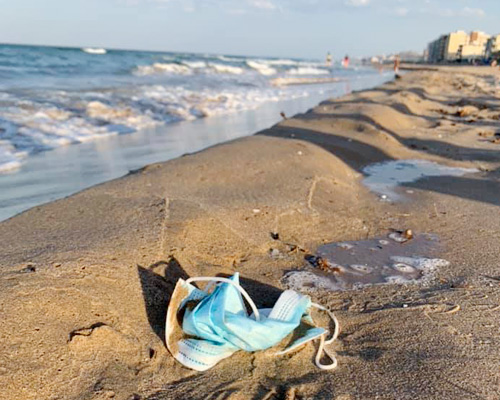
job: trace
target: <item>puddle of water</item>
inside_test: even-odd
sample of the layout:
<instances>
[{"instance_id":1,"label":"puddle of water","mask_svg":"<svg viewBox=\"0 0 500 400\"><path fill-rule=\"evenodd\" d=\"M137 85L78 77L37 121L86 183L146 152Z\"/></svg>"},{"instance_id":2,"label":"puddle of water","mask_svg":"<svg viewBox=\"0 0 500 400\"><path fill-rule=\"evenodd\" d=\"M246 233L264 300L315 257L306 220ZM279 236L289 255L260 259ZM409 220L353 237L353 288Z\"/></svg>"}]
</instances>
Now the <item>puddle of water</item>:
<instances>
[{"instance_id":1,"label":"puddle of water","mask_svg":"<svg viewBox=\"0 0 500 400\"><path fill-rule=\"evenodd\" d=\"M461 168L444 166L437 163L424 160L396 160L368 165L362 172L368 176L362 181L367 187L380 195L382 199L393 200L398 200L402 197L395 192L395 187L402 184L416 181L424 177L443 176L462 176L466 174L478 172L478 170L474 169Z\"/></svg>"},{"instance_id":2,"label":"puddle of water","mask_svg":"<svg viewBox=\"0 0 500 400\"><path fill-rule=\"evenodd\" d=\"M429 234L421 234L415 235L409 240L405 239L405 235L400 233L392 233L386 238L377 238L368 240L333 243L323 245L318 248L316 256L311 256L308 260L312 265L303 270L288 272L283 278L283 283L288 287L295 290L309 292L319 290L328 290L332 291L358 289L368 286L382 284L426 283L432 279L438 267L442 267L450 264L445 260L431 257L438 251L439 243L437 236Z\"/></svg>"}]
</instances>

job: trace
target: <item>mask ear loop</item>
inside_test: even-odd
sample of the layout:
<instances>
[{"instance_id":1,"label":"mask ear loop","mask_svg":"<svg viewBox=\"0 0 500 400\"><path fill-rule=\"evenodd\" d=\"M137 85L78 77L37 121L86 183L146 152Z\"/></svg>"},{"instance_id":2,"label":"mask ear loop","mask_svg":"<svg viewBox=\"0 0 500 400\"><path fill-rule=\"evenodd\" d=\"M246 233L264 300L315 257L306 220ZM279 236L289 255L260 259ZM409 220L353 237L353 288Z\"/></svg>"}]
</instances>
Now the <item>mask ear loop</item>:
<instances>
[{"instance_id":1,"label":"mask ear loop","mask_svg":"<svg viewBox=\"0 0 500 400\"><path fill-rule=\"evenodd\" d=\"M186 280L186 284L191 284L189 283L198 281L217 282L221 282L228 283L234 286L241 294L245 299L250 306L252 310L255 317L256 321L260 321L260 315L258 310L255 304L250 297L246 291L238 284L231 280L227 278L217 277L193 277ZM211 286L213 285L208 284Z\"/></svg>"},{"instance_id":2,"label":"mask ear loop","mask_svg":"<svg viewBox=\"0 0 500 400\"><path fill-rule=\"evenodd\" d=\"M338 364L336 357L328 352L324 349L324 345L333 343L337 338L339 334L340 330L340 325L337 319L333 313L326 308L316 303L311 303L312 306L321 310L326 311L335 325L334 331L331 337L328 339L324 338L328 335L326 333L320 336L320 341L317 353L315 359L315 363L317 367L323 370L331 370L336 368ZM320 360L323 354L324 352L333 362L329 364L322 364Z\"/></svg>"}]
</instances>

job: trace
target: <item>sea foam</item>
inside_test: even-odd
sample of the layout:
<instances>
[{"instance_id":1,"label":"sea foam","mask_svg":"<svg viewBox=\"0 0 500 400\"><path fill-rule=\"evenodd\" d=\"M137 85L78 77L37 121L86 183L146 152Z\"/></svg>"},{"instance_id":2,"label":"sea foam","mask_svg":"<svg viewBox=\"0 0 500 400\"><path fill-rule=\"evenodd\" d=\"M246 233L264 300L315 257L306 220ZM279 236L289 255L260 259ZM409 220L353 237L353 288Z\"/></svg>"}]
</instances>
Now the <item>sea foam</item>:
<instances>
[{"instance_id":1,"label":"sea foam","mask_svg":"<svg viewBox=\"0 0 500 400\"><path fill-rule=\"evenodd\" d=\"M277 73L276 69L273 68L268 65L254 61L246 61L247 65L252 68L259 72L261 74L266 76L273 75Z\"/></svg>"},{"instance_id":2,"label":"sea foam","mask_svg":"<svg viewBox=\"0 0 500 400\"><path fill-rule=\"evenodd\" d=\"M211 69L218 73L222 73L239 75L244 73L245 72L243 68L228 65L212 63L209 65Z\"/></svg>"},{"instance_id":3,"label":"sea foam","mask_svg":"<svg viewBox=\"0 0 500 400\"><path fill-rule=\"evenodd\" d=\"M418 284L427 285L434 279L438 268L448 266L449 262L443 259L419 257L391 257L392 263L382 267L378 267L366 265L353 265L348 268L336 265L333 267L340 271L334 275L319 274L310 270L291 271L285 274L282 279L283 285L290 289L303 292L332 291L357 290L376 285L391 285Z\"/></svg>"},{"instance_id":4,"label":"sea foam","mask_svg":"<svg viewBox=\"0 0 500 400\"><path fill-rule=\"evenodd\" d=\"M168 74L180 74L184 75L191 74L193 71L189 66L172 63L155 63L152 65L143 65L139 66L135 69L135 73L138 75Z\"/></svg>"},{"instance_id":5,"label":"sea foam","mask_svg":"<svg viewBox=\"0 0 500 400\"><path fill-rule=\"evenodd\" d=\"M287 72L292 75L318 75L329 74L329 71L322 69L311 67L299 67L297 68L291 69L291 70Z\"/></svg>"},{"instance_id":6,"label":"sea foam","mask_svg":"<svg viewBox=\"0 0 500 400\"><path fill-rule=\"evenodd\" d=\"M288 71L299 68L320 68L320 64L303 60L191 54L183 53L167 53L113 50L95 58L82 52L104 53L99 49L73 49L27 46L0 45L0 139L1 147L0 170L12 170L28 155L70 144L84 142L113 135L132 132L178 121L189 120L253 109L265 103L297 98L320 92L326 88L275 86L274 79L298 80L311 83L327 77L292 76Z\"/></svg>"}]
</instances>

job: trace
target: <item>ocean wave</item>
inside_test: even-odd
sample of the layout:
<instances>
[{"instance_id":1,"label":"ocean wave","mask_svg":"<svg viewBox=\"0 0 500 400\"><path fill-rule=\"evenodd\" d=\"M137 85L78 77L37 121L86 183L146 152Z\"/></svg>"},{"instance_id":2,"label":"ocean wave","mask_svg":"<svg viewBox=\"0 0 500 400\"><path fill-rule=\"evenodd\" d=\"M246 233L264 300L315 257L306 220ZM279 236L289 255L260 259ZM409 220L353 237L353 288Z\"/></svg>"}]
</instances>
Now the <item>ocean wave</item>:
<instances>
[{"instance_id":1,"label":"ocean wave","mask_svg":"<svg viewBox=\"0 0 500 400\"><path fill-rule=\"evenodd\" d=\"M320 68L325 67L325 63L321 62L311 61L299 61L298 60L297 65L303 67Z\"/></svg>"},{"instance_id":2,"label":"ocean wave","mask_svg":"<svg viewBox=\"0 0 500 400\"><path fill-rule=\"evenodd\" d=\"M122 88L99 92L51 92L44 96L51 102L39 102L11 96L4 102L6 106L0 109L0 172L16 170L26 155L67 145L85 142L112 135L128 133L177 121L184 121L254 109L264 103L305 96L306 92L294 93L274 87L249 88L248 86L241 87L188 89L184 86L158 85L141 85L126 89Z\"/></svg>"},{"instance_id":3,"label":"ocean wave","mask_svg":"<svg viewBox=\"0 0 500 400\"><path fill-rule=\"evenodd\" d=\"M248 66L256 70L261 74L266 76L273 75L277 73L276 69L273 68L266 64L253 61L247 60L246 63Z\"/></svg>"},{"instance_id":4,"label":"ocean wave","mask_svg":"<svg viewBox=\"0 0 500 400\"><path fill-rule=\"evenodd\" d=\"M208 55L181 53L160 53L110 50L105 57L97 57L92 64L82 50L29 46L0 45L0 74L6 79L0 79L0 171L16 169L23 159L31 154L67 145L149 128L184 120L190 120L256 108L267 102L285 100L305 96L312 91L321 91L310 87L311 83L331 83L334 75L316 75L306 68L326 69L321 63L306 60ZM307 86L291 86L305 83ZM300 72L295 75L289 71Z\"/></svg>"},{"instance_id":5,"label":"ocean wave","mask_svg":"<svg viewBox=\"0 0 500 400\"><path fill-rule=\"evenodd\" d=\"M243 68L228 65L212 63L209 65L211 69L218 73L222 73L238 75L242 74L245 72Z\"/></svg>"},{"instance_id":6,"label":"ocean wave","mask_svg":"<svg viewBox=\"0 0 500 400\"><path fill-rule=\"evenodd\" d=\"M136 75L141 76L170 74L177 75L190 75L194 73L209 73L213 72L221 74L240 75L245 73L245 69L240 67L230 65L215 63L209 63L202 61L182 61L182 64L174 63L155 63L151 65L142 65L135 68L133 72Z\"/></svg>"},{"instance_id":7,"label":"ocean wave","mask_svg":"<svg viewBox=\"0 0 500 400\"><path fill-rule=\"evenodd\" d=\"M18 152L12 144L4 140L0 140L0 174L14 171L20 168L22 164L21 160L25 155L24 153Z\"/></svg>"},{"instance_id":8,"label":"ocean wave","mask_svg":"<svg viewBox=\"0 0 500 400\"><path fill-rule=\"evenodd\" d=\"M207 63L204 61L187 61L185 60L181 62L183 63L181 64L185 65L190 68L195 69L203 69L207 67Z\"/></svg>"},{"instance_id":9,"label":"ocean wave","mask_svg":"<svg viewBox=\"0 0 500 400\"><path fill-rule=\"evenodd\" d=\"M81 50L86 53L90 54L99 55L103 55L107 53L107 50L103 48L82 48Z\"/></svg>"},{"instance_id":10,"label":"ocean wave","mask_svg":"<svg viewBox=\"0 0 500 400\"><path fill-rule=\"evenodd\" d=\"M5 107L0 113L0 172L15 169L26 155L71 144L86 142L101 137L132 132L136 130L153 126L159 123L147 114L129 107L112 107L97 101L90 101L82 106L83 101L81 98L77 103L68 105L69 109L63 109L50 105L36 103L31 101L21 100L9 107Z\"/></svg>"},{"instance_id":11,"label":"ocean wave","mask_svg":"<svg viewBox=\"0 0 500 400\"><path fill-rule=\"evenodd\" d=\"M173 63L155 63L151 65L142 65L137 67L134 71L135 74L141 76L149 75L166 74L171 74L188 75L193 73L193 70L189 66Z\"/></svg>"},{"instance_id":12,"label":"ocean wave","mask_svg":"<svg viewBox=\"0 0 500 400\"><path fill-rule=\"evenodd\" d=\"M257 62L259 63L276 66L293 66L298 64L298 62L293 60L287 59L268 59L270 60L264 59L258 59Z\"/></svg>"},{"instance_id":13,"label":"ocean wave","mask_svg":"<svg viewBox=\"0 0 500 400\"><path fill-rule=\"evenodd\" d=\"M194 73L208 73L213 72L223 74L239 75L245 72L244 68L223 64L213 63L209 63L202 61L182 61L182 64L172 63L155 63L152 65L138 66L133 73L139 76L156 75L166 74L183 75L190 75Z\"/></svg>"},{"instance_id":14,"label":"ocean wave","mask_svg":"<svg viewBox=\"0 0 500 400\"><path fill-rule=\"evenodd\" d=\"M311 67L300 67L292 69L287 72L292 75L320 75L329 74L328 70Z\"/></svg>"},{"instance_id":15,"label":"ocean wave","mask_svg":"<svg viewBox=\"0 0 500 400\"><path fill-rule=\"evenodd\" d=\"M255 89L251 90L233 89L218 91L207 89L202 89L197 91L189 90L183 87L169 87L158 85L145 88L141 95L144 105L146 102L151 109L166 111L169 116L180 117L180 119L189 120L210 116L230 113L236 111L252 109L257 107L264 102L272 101L276 101L287 96L284 92L271 89Z\"/></svg>"},{"instance_id":16,"label":"ocean wave","mask_svg":"<svg viewBox=\"0 0 500 400\"><path fill-rule=\"evenodd\" d=\"M222 55L223 56L218 56L217 58L222 61L229 62L236 62L240 63L245 61L245 59L244 58L240 58L230 57Z\"/></svg>"},{"instance_id":17,"label":"ocean wave","mask_svg":"<svg viewBox=\"0 0 500 400\"><path fill-rule=\"evenodd\" d=\"M132 130L136 130L151 127L157 124L155 120L146 114L144 114L130 106L121 107L119 106L110 106L98 101L90 101L86 107L86 113L89 117L103 121L109 125L114 124L114 129L120 125L122 125Z\"/></svg>"},{"instance_id":18,"label":"ocean wave","mask_svg":"<svg viewBox=\"0 0 500 400\"><path fill-rule=\"evenodd\" d=\"M341 78L331 76L329 77L295 76L293 77L279 77L275 79L271 80L271 84L278 87L296 85L326 84L335 83L341 81Z\"/></svg>"}]
</instances>

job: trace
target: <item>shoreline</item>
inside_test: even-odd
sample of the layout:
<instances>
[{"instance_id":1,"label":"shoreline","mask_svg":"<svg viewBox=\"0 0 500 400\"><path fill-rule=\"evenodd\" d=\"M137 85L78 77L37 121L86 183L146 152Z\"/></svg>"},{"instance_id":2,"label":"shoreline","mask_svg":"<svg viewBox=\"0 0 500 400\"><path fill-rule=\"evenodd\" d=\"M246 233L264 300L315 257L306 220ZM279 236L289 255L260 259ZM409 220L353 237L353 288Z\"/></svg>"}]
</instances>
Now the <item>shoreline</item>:
<instances>
[{"instance_id":1,"label":"shoreline","mask_svg":"<svg viewBox=\"0 0 500 400\"><path fill-rule=\"evenodd\" d=\"M497 361L500 356L499 341L498 240L500 221L500 144L495 143L500 104L495 95L495 78L481 69L468 68L451 74L446 70L410 72L397 81L325 101L306 113L298 114L252 136L223 143L194 154L144 167L126 176L27 211L0 224L0 301L1 306L0 380L6 398L141 399L205 398L213 393L232 399L260 398L293 390L300 398L331 399L439 399L495 398ZM289 244L313 254L322 243L382 237L392 228L437 234L442 244L440 257L451 262L437 271L437 279L427 285L384 285L349 291L312 293L312 298L336 312L343 330L335 345L340 368L328 373L317 371L311 361L316 350L309 345L287 357L271 357L273 350L251 354L237 353L202 375L191 372L174 361L163 344L165 311L178 277L241 273L243 285L259 305L270 305L283 288L284 273L305 267L304 252L291 250ZM363 185L361 169L371 163L405 159L419 159L482 171L472 176L434 177L405 185L407 201L387 203Z\"/></svg>"},{"instance_id":2,"label":"shoreline","mask_svg":"<svg viewBox=\"0 0 500 400\"><path fill-rule=\"evenodd\" d=\"M388 76L372 76L368 74L358 80L325 85L322 90L315 89L308 96L268 103L253 110L246 110L239 112L170 124L127 134L103 137L83 143L65 146L30 156L21 164L19 170L11 174L0 174L0 221L4 220L32 207L70 195L87 188L122 176L131 171L151 163L166 161L194 151L198 151L218 143L253 134L276 123L281 119L280 112L291 115L304 111L314 106L326 97L335 97L346 93L351 88L357 90L375 86L386 80Z\"/></svg>"}]
</instances>

